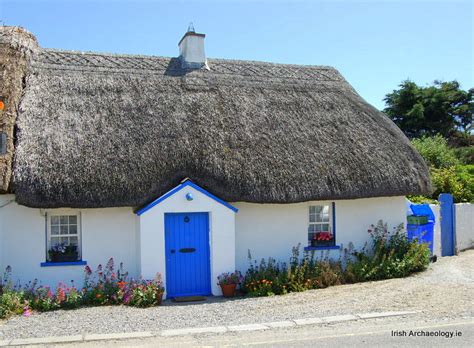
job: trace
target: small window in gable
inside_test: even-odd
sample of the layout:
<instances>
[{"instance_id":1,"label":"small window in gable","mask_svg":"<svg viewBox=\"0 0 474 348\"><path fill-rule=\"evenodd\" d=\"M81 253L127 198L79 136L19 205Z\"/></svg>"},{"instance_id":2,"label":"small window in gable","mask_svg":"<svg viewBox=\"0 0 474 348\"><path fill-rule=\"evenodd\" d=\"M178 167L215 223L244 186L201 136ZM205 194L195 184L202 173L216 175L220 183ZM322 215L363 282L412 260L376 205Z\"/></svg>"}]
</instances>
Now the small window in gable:
<instances>
[{"instance_id":1,"label":"small window in gable","mask_svg":"<svg viewBox=\"0 0 474 348\"><path fill-rule=\"evenodd\" d=\"M309 207L309 216L308 239L308 245L312 247L316 247L335 246L335 237L333 232L332 211L333 207L329 204L315 205Z\"/></svg>"},{"instance_id":2,"label":"small window in gable","mask_svg":"<svg viewBox=\"0 0 474 348\"><path fill-rule=\"evenodd\" d=\"M81 239L80 218L80 214L72 214L62 215L52 214L47 216L47 224L48 228L47 233L47 261L52 262L73 262L81 260Z\"/></svg>"}]
</instances>

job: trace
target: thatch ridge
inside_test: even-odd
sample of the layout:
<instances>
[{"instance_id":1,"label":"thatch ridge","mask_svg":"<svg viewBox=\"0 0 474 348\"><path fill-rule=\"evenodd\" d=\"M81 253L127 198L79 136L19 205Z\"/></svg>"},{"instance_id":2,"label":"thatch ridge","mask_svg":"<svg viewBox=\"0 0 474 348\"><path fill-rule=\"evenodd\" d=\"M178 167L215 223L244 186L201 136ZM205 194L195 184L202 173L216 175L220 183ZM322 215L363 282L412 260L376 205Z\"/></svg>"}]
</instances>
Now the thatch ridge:
<instances>
[{"instance_id":1,"label":"thatch ridge","mask_svg":"<svg viewBox=\"0 0 474 348\"><path fill-rule=\"evenodd\" d=\"M210 70L182 70L176 58L88 53L44 49L35 55L22 102L18 122L18 138L14 175L14 188L18 203L35 207L87 207L140 206L164 193L187 177L210 192L229 202L285 203L325 199L344 199L425 193L431 190L427 167L403 133L384 115L364 101L334 68L325 67L214 59L208 59Z\"/></svg>"}]
</instances>

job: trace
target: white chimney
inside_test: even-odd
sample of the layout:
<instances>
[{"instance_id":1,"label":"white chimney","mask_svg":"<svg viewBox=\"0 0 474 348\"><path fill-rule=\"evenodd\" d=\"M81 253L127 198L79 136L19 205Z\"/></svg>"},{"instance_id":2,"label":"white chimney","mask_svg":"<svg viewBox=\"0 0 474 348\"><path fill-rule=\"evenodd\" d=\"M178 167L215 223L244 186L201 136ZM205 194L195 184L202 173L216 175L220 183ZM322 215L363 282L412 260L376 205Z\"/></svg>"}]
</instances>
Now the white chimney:
<instances>
[{"instance_id":1,"label":"white chimney","mask_svg":"<svg viewBox=\"0 0 474 348\"><path fill-rule=\"evenodd\" d=\"M204 67L208 69L206 58L205 54L204 45L205 34L196 33L193 26L191 24L181 40L179 42L178 47L179 45L180 57L183 68L199 68Z\"/></svg>"}]
</instances>

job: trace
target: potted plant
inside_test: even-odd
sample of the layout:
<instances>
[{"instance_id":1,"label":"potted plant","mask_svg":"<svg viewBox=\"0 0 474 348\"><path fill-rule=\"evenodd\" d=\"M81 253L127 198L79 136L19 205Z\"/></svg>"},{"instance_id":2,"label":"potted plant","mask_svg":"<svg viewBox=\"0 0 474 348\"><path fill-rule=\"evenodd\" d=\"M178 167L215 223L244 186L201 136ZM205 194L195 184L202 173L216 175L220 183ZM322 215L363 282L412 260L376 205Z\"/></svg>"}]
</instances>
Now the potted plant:
<instances>
[{"instance_id":1,"label":"potted plant","mask_svg":"<svg viewBox=\"0 0 474 348\"><path fill-rule=\"evenodd\" d=\"M71 245L65 245L64 243L60 243L55 245L48 250L49 261L54 262L70 262L78 260L78 253L77 246Z\"/></svg>"},{"instance_id":2,"label":"potted plant","mask_svg":"<svg viewBox=\"0 0 474 348\"><path fill-rule=\"evenodd\" d=\"M223 273L217 277L218 281L218 285L221 287L222 291L224 297L234 297L236 292L236 287L242 282L243 278L240 272L236 271L232 273L225 272L227 273Z\"/></svg>"},{"instance_id":3,"label":"potted plant","mask_svg":"<svg viewBox=\"0 0 474 348\"><path fill-rule=\"evenodd\" d=\"M325 231L327 232L320 232L316 233L312 240L312 246L329 246L333 245L333 235L329 232Z\"/></svg>"}]
</instances>

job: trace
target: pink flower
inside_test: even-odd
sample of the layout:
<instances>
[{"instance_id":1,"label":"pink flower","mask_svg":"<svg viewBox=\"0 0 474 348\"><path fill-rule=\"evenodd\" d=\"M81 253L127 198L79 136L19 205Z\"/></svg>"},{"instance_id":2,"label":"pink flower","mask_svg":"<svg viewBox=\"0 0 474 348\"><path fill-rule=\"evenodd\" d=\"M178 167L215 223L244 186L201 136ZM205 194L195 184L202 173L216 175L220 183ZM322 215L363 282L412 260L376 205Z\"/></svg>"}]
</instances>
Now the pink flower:
<instances>
[{"instance_id":1,"label":"pink flower","mask_svg":"<svg viewBox=\"0 0 474 348\"><path fill-rule=\"evenodd\" d=\"M32 313L31 310L28 305L24 307L24 309L23 316L27 317L31 316Z\"/></svg>"}]
</instances>

